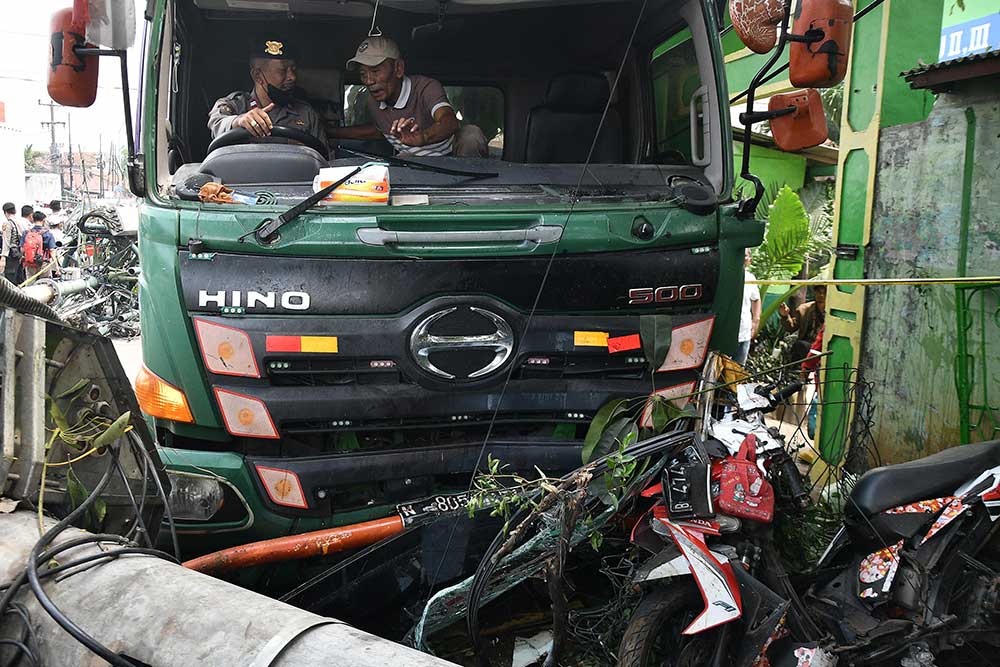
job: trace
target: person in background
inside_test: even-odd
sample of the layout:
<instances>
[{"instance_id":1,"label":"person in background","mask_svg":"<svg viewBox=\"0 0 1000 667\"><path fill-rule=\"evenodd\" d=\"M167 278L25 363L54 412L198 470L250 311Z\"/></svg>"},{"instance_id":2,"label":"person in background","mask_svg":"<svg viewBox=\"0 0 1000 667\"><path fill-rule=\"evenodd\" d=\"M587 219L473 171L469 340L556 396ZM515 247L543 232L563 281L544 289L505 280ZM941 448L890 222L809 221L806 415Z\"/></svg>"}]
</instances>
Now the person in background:
<instances>
[{"instance_id":1,"label":"person in background","mask_svg":"<svg viewBox=\"0 0 1000 667\"><path fill-rule=\"evenodd\" d=\"M801 361L807 358L810 349L818 333L823 327L825 320L825 309L827 290L826 285L816 285L813 289L814 300L806 302L800 305L792 312L784 302L779 307L779 316L785 330L789 332L797 332L797 339L792 346L792 361Z\"/></svg>"},{"instance_id":2,"label":"person in background","mask_svg":"<svg viewBox=\"0 0 1000 667\"><path fill-rule=\"evenodd\" d=\"M22 264L27 279L36 276L43 278L49 277L53 271L49 265L56 246L55 239L45 226L45 213L36 210L33 214L33 225L21 237Z\"/></svg>"},{"instance_id":3,"label":"person in background","mask_svg":"<svg viewBox=\"0 0 1000 667\"><path fill-rule=\"evenodd\" d=\"M16 282L20 269L20 235L16 220L16 207L11 201L3 204L3 212L2 229L0 229L0 236L2 236L2 251L0 251L0 269L6 279L12 282Z\"/></svg>"},{"instance_id":4,"label":"person in background","mask_svg":"<svg viewBox=\"0 0 1000 667\"><path fill-rule=\"evenodd\" d=\"M20 208L20 217L14 219L17 227L17 240L19 259L17 263L16 274L15 280L11 280L17 284L23 283L26 278L26 275L23 264L23 254L21 250L21 240L24 234L34 225L33 218L34 208L30 205L25 204Z\"/></svg>"},{"instance_id":5,"label":"person in background","mask_svg":"<svg viewBox=\"0 0 1000 667\"><path fill-rule=\"evenodd\" d=\"M47 215L46 220L47 223L50 228L54 225L60 225L65 222L66 216L61 207L61 200L52 200L49 205L51 213Z\"/></svg>"},{"instance_id":6,"label":"person in background","mask_svg":"<svg viewBox=\"0 0 1000 667\"><path fill-rule=\"evenodd\" d=\"M820 328L810 348L809 355L801 365L801 372L803 380L808 382L812 375L815 381L815 391L809 404L807 430L809 438L814 440L816 427L818 410L818 399L820 391L819 370L822 352L823 335L825 326Z\"/></svg>"},{"instance_id":7,"label":"person in background","mask_svg":"<svg viewBox=\"0 0 1000 667\"><path fill-rule=\"evenodd\" d=\"M347 62L348 69L359 69L361 83L368 88L368 107L373 124L338 128L333 133L334 138L368 140L384 138L400 156L415 157L445 156L488 157L488 147L482 130L474 125L461 126L455 111L441 83L430 77L406 74L405 62L396 43L388 37L370 36L358 46L355 57Z\"/></svg>"},{"instance_id":8,"label":"person in background","mask_svg":"<svg viewBox=\"0 0 1000 667\"><path fill-rule=\"evenodd\" d=\"M761 311L761 299L758 285L745 283L749 281L755 281L756 277L749 270L751 259L750 248L746 248L744 257L745 277L740 325L738 336L738 347L734 360L741 365L746 364L750 346L758 328Z\"/></svg>"},{"instance_id":9,"label":"person in background","mask_svg":"<svg viewBox=\"0 0 1000 667\"><path fill-rule=\"evenodd\" d=\"M57 247L62 247L64 240L64 233L62 227L64 220L63 216L54 214L54 215L46 217L46 222L50 233L54 239Z\"/></svg>"},{"instance_id":10,"label":"person in background","mask_svg":"<svg viewBox=\"0 0 1000 667\"><path fill-rule=\"evenodd\" d=\"M25 204L21 208L21 217L17 221L19 236L23 236L24 233L34 225L33 218L34 208L30 205Z\"/></svg>"}]
</instances>

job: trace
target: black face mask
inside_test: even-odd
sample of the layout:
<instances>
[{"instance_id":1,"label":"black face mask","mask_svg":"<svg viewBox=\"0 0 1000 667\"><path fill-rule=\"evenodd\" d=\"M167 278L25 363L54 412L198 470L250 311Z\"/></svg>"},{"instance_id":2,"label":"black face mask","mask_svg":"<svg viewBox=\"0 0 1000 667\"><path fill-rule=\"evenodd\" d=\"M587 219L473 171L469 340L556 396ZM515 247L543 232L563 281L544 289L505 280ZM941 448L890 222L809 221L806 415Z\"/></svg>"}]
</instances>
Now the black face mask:
<instances>
[{"instance_id":1,"label":"black face mask","mask_svg":"<svg viewBox=\"0 0 1000 667\"><path fill-rule=\"evenodd\" d=\"M268 81L266 76L261 71L261 77L266 87L267 95L276 106L287 106L298 98L297 87L290 90L284 90L275 86Z\"/></svg>"},{"instance_id":2,"label":"black face mask","mask_svg":"<svg viewBox=\"0 0 1000 667\"><path fill-rule=\"evenodd\" d=\"M271 100L278 106L287 106L293 102L297 97L295 89L289 90L284 90L269 83L267 85L267 93Z\"/></svg>"}]
</instances>

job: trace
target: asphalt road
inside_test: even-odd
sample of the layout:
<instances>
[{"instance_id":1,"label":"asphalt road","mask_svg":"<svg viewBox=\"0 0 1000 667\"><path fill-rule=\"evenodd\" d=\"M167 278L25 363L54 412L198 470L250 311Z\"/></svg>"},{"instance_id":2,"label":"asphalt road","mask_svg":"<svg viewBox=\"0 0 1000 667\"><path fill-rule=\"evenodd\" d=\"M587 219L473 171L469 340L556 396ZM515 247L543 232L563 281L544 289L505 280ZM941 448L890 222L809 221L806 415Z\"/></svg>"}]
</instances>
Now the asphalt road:
<instances>
[{"instance_id":1,"label":"asphalt road","mask_svg":"<svg viewBox=\"0 0 1000 667\"><path fill-rule=\"evenodd\" d=\"M113 340L113 344L118 354L119 359L130 382L134 387L134 382L142 363L141 336L130 340L120 339Z\"/></svg>"}]
</instances>

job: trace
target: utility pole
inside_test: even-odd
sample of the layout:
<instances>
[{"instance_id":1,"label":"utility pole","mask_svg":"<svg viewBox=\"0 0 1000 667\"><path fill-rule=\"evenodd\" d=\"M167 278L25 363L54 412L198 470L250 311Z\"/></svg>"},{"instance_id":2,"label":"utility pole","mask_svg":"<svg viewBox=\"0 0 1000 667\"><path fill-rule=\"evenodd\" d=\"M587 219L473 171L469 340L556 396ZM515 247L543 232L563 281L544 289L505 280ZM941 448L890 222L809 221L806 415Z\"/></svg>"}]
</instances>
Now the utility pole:
<instances>
[{"instance_id":1,"label":"utility pole","mask_svg":"<svg viewBox=\"0 0 1000 667\"><path fill-rule=\"evenodd\" d=\"M78 152L80 160L82 178L81 195L81 200L82 202L84 197L88 197L89 193L88 186L88 175L86 163L82 151L82 147L78 145Z\"/></svg>"},{"instance_id":2,"label":"utility pole","mask_svg":"<svg viewBox=\"0 0 1000 667\"><path fill-rule=\"evenodd\" d=\"M103 154L103 139L101 135L99 135L99 151L97 161L98 159L99 179L99 197L103 197L105 189L104 184L104 176L105 162Z\"/></svg>"},{"instance_id":3,"label":"utility pole","mask_svg":"<svg viewBox=\"0 0 1000 667\"><path fill-rule=\"evenodd\" d=\"M59 175L60 181L60 197L64 197L65 186L63 179L63 175L59 159L59 149L56 140L55 131L56 125L65 125L65 122L55 122L54 110L58 105L51 101L47 103L39 98L38 105L48 107L50 112L50 121L40 123L44 126L49 126L51 139L50 148L50 164L52 168L56 170Z\"/></svg>"},{"instance_id":4,"label":"utility pole","mask_svg":"<svg viewBox=\"0 0 1000 667\"><path fill-rule=\"evenodd\" d=\"M71 115L67 114L68 149L67 153L69 176L69 191L73 191L75 187L74 180L74 165L72 149L71 117Z\"/></svg>"}]
</instances>

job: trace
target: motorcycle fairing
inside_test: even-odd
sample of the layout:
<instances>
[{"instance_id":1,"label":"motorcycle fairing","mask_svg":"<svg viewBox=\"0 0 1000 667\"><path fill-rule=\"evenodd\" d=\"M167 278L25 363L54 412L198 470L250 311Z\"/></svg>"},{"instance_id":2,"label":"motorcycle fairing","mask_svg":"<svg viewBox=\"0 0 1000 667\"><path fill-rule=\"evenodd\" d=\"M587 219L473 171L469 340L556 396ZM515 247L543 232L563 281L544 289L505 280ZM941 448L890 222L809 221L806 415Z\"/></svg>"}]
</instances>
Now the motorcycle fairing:
<instances>
[{"instance_id":1,"label":"motorcycle fairing","mask_svg":"<svg viewBox=\"0 0 1000 667\"><path fill-rule=\"evenodd\" d=\"M954 500L956 496L947 496L945 497L920 501L888 509L883 512L891 515L898 514L909 514L914 513L931 514L939 512Z\"/></svg>"},{"instance_id":2,"label":"motorcycle fairing","mask_svg":"<svg viewBox=\"0 0 1000 667\"><path fill-rule=\"evenodd\" d=\"M964 512L968 507L962 498L958 497L953 499L936 519L920 543L921 546L947 526L956 518Z\"/></svg>"},{"instance_id":3,"label":"motorcycle fairing","mask_svg":"<svg viewBox=\"0 0 1000 667\"><path fill-rule=\"evenodd\" d=\"M841 526L828 545L819 560L817 564L818 569L829 567L830 562L845 546L849 544L849 538L847 530L845 526Z\"/></svg>"},{"instance_id":4,"label":"motorcycle fairing","mask_svg":"<svg viewBox=\"0 0 1000 667\"><path fill-rule=\"evenodd\" d=\"M904 541L900 540L895 544L884 548L870 554L861 561L858 569L859 597L870 602L876 602L883 598L885 594L889 592L899 566L900 554Z\"/></svg>"},{"instance_id":5,"label":"motorcycle fairing","mask_svg":"<svg viewBox=\"0 0 1000 667\"><path fill-rule=\"evenodd\" d=\"M705 610L681 633L687 635L697 634L717 626L741 618L742 610L739 588L731 566L728 562L722 563L712 554L697 533L668 521L660 520L667 527L676 545L687 561L693 576L705 603Z\"/></svg>"},{"instance_id":6,"label":"motorcycle fairing","mask_svg":"<svg viewBox=\"0 0 1000 667\"><path fill-rule=\"evenodd\" d=\"M1000 467L996 467L986 471L957 489L951 501L937 518L920 543L921 546L937 534L968 509L972 504L971 500L976 497L980 498L990 517L991 521L996 521L1000 516Z\"/></svg>"},{"instance_id":7,"label":"motorcycle fairing","mask_svg":"<svg viewBox=\"0 0 1000 667\"><path fill-rule=\"evenodd\" d=\"M658 505L663 511L664 516L658 518L654 512L650 520L653 532L662 538L668 537L672 540L662 545L662 549L640 566L633 578L633 583L640 584L682 576L692 575L692 571L687 559L676 545L666 525L665 508ZM702 544L704 538L698 535L699 531L706 534L718 535L717 523L713 529L714 522L681 522L674 524L686 529ZM728 557L709 548L709 553L720 563L728 563ZM633 534L633 543L641 537L634 529ZM637 526L646 522L641 519ZM699 525L704 523L709 525Z\"/></svg>"},{"instance_id":8,"label":"motorcycle fairing","mask_svg":"<svg viewBox=\"0 0 1000 667\"><path fill-rule=\"evenodd\" d=\"M740 587L743 616L742 624L744 633L739 643L740 649L733 667L768 667L768 649L776 642L789 635L785 621L790 602L780 596L741 567L737 567L732 569Z\"/></svg>"}]
</instances>

